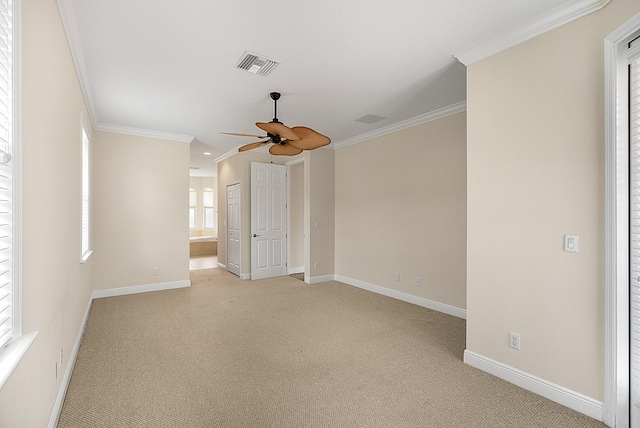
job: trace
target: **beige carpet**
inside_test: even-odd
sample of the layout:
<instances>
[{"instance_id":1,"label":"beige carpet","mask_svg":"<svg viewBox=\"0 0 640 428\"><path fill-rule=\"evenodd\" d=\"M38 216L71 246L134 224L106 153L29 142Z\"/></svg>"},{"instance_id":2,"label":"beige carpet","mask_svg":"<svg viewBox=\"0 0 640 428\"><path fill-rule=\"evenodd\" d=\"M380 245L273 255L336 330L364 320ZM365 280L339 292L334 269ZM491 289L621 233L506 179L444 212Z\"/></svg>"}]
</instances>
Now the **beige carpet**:
<instances>
[{"instance_id":1,"label":"beige carpet","mask_svg":"<svg viewBox=\"0 0 640 428\"><path fill-rule=\"evenodd\" d=\"M465 321L336 282L308 285L291 277L245 282L221 269L193 271L191 288L94 300L58 427L182 427L604 427L601 423L463 364L462 360L465 341Z\"/></svg>"}]
</instances>

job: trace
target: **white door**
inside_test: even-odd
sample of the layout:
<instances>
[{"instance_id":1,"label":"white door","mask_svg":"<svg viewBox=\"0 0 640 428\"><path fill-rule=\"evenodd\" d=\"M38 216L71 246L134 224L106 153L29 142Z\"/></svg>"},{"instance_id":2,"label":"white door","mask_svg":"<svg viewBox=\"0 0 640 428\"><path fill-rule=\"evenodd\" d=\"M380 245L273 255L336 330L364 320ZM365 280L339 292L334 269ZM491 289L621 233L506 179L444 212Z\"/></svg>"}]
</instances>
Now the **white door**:
<instances>
[{"instance_id":1,"label":"white door","mask_svg":"<svg viewBox=\"0 0 640 428\"><path fill-rule=\"evenodd\" d=\"M226 201L227 211L227 262L226 266L228 271L240 276L240 261L241 257L240 236L241 200L241 192L240 183L227 185Z\"/></svg>"},{"instance_id":2,"label":"white door","mask_svg":"<svg viewBox=\"0 0 640 428\"><path fill-rule=\"evenodd\" d=\"M286 261L287 257L286 234L286 167L282 165L268 164L252 162L251 167L251 279L259 279L287 275Z\"/></svg>"},{"instance_id":3,"label":"white door","mask_svg":"<svg viewBox=\"0 0 640 428\"><path fill-rule=\"evenodd\" d=\"M640 39L636 39L632 44L629 55L629 83L630 87L629 106L629 134L630 156L630 199L629 203L630 211L630 294L629 299L630 309L630 411L631 427L640 427Z\"/></svg>"}]
</instances>

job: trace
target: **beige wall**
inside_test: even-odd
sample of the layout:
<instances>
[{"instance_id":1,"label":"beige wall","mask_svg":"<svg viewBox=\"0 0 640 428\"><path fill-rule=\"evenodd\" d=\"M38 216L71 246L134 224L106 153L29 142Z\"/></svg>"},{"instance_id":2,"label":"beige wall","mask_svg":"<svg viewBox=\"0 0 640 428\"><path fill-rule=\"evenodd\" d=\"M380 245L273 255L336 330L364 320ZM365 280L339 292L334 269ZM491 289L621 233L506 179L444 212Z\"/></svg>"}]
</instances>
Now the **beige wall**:
<instances>
[{"instance_id":1,"label":"beige wall","mask_svg":"<svg viewBox=\"0 0 640 428\"><path fill-rule=\"evenodd\" d=\"M304 163L298 163L290 167L289 185L290 205L289 211L290 213L290 261L289 268L300 268L304 269L304 204Z\"/></svg>"},{"instance_id":2,"label":"beige wall","mask_svg":"<svg viewBox=\"0 0 640 428\"><path fill-rule=\"evenodd\" d=\"M468 72L468 293L467 349L598 400L604 400L604 347L603 214L604 201L603 88L604 76L603 39L640 10L638 0L614 0L604 9L470 66ZM563 234L579 234L579 254L563 252ZM509 331L521 334L521 351L508 348Z\"/></svg>"},{"instance_id":3,"label":"beige wall","mask_svg":"<svg viewBox=\"0 0 640 428\"><path fill-rule=\"evenodd\" d=\"M68 359L79 331L90 298L93 257L84 265L80 265L81 217L81 112L85 115L91 131L86 108L54 0L22 0L22 7L22 200L22 254L23 332L39 331L37 338L23 359L0 392L0 427L44 427L48 424L64 373L68 368ZM61 348L64 348L64 364L59 370L58 382L53 382L54 368Z\"/></svg>"},{"instance_id":4,"label":"beige wall","mask_svg":"<svg viewBox=\"0 0 640 428\"><path fill-rule=\"evenodd\" d=\"M305 252L307 269L306 276L312 278L335 274L335 149L321 148L308 152L308 167L305 171L306 176L305 203L305 214L310 221L305 222L305 234L310 237L307 243L309 249ZM316 227L316 223L320 223L320 227Z\"/></svg>"},{"instance_id":5,"label":"beige wall","mask_svg":"<svg viewBox=\"0 0 640 428\"><path fill-rule=\"evenodd\" d=\"M93 286L94 290L189 280L189 230L188 225L189 147L187 143L97 131L94 133L93 154L96 160L93 173L94 263ZM151 274L154 267L158 267L158 275Z\"/></svg>"},{"instance_id":6,"label":"beige wall","mask_svg":"<svg viewBox=\"0 0 640 428\"><path fill-rule=\"evenodd\" d=\"M459 308L465 309L466 278L465 274L466 256L466 122L464 112L343 148L336 151L336 273L345 277L392 289ZM414 285L417 277L423 279L421 288ZM393 280L395 272L400 273L400 281Z\"/></svg>"}]
</instances>

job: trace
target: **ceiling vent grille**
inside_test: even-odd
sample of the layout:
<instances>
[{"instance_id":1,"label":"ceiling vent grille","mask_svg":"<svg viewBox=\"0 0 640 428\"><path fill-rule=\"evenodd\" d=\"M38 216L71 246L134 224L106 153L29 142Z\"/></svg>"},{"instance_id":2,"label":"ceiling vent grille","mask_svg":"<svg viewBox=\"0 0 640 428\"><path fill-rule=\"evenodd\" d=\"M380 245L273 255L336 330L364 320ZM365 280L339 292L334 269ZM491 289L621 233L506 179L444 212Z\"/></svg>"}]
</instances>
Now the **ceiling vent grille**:
<instances>
[{"instance_id":1,"label":"ceiling vent grille","mask_svg":"<svg viewBox=\"0 0 640 428\"><path fill-rule=\"evenodd\" d=\"M236 67L262 76L266 76L274 70L279 64L278 62L257 54L246 51L242 56L236 65Z\"/></svg>"}]
</instances>

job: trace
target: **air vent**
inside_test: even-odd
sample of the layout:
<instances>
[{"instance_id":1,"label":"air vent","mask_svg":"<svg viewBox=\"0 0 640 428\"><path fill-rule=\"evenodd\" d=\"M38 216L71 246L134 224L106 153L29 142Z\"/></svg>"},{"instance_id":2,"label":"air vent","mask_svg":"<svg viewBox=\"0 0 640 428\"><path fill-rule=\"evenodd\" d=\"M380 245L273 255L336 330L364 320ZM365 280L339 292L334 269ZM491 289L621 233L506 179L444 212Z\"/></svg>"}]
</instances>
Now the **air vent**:
<instances>
[{"instance_id":1,"label":"air vent","mask_svg":"<svg viewBox=\"0 0 640 428\"><path fill-rule=\"evenodd\" d=\"M278 66L280 63L260 55L246 51L244 53L236 65L236 67L262 76L266 76Z\"/></svg>"},{"instance_id":2,"label":"air vent","mask_svg":"<svg viewBox=\"0 0 640 428\"><path fill-rule=\"evenodd\" d=\"M371 114L367 114L367 115L361 117L355 120L359 122L367 124L372 124L380 121L386 119L386 118Z\"/></svg>"}]
</instances>

